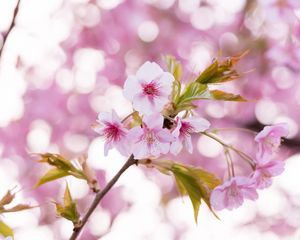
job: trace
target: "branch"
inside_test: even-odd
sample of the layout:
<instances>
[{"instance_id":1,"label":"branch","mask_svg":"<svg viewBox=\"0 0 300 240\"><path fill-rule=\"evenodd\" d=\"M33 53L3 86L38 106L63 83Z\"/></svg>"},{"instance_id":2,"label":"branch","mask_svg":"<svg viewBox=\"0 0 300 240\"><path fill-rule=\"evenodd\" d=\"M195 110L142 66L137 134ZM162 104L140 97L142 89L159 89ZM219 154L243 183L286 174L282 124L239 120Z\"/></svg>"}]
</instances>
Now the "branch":
<instances>
[{"instance_id":1,"label":"branch","mask_svg":"<svg viewBox=\"0 0 300 240\"><path fill-rule=\"evenodd\" d=\"M18 0L14 12L11 24L7 32L4 36L3 39L3 43L1 48L0 49L0 60L1 58L4 47L5 44L10 33L14 27L16 22L16 18L19 10L20 1L22 0Z\"/></svg>"},{"instance_id":2,"label":"branch","mask_svg":"<svg viewBox=\"0 0 300 240\"><path fill-rule=\"evenodd\" d=\"M131 166L135 164L137 164L137 160L135 160L133 155L131 155L124 165L105 187L104 189L96 194L95 198L84 217L83 218L79 226L75 226L73 232L73 233L69 240L76 240L79 235L81 231L91 215L94 211L102 199L108 192L113 186L117 181L122 174Z\"/></svg>"}]
</instances>

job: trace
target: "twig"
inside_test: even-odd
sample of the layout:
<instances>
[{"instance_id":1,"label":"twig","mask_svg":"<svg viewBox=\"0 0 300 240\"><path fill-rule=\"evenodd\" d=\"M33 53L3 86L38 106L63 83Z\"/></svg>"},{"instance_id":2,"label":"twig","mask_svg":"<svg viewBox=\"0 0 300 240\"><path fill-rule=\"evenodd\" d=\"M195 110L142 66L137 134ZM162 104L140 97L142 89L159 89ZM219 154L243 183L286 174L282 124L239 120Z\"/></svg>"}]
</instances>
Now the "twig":
<instances>
[{"instance_id":1,"label":"twig","mask_svg":"<svg viewBox=\"0 0 300 240\"><path fill-rule=\"evenodd\" d=\"M250 156L234 147L234 146L224 143L223 141L211 134L207 132L202 132L200 133L208 137L213 139L219 143L224 147L229 149L233 151L237 154L249 164L253 170L255 169L256 165L254 161Z\"/></svg>"},{"instance_id":2,"label":"twig","mask_svg":"<svg viewBox=\"0 0 300 240\"><path fill-rule=\"evenodd\" d=\"M82 219L81 223L73 229L73 233L69 240L76 240L79 235L81 231L91 215L94 211L102 199L108 192L113 186L117 181L122 174L131 166L135 164L137 164L137 160L135 160L133 155L131 155L124 165L105 187L102 191L98 192L95 197L94 200L89 208L87 212Z\"/></svg>"},{"instance_id":3,"label":"twig","mask_svg":"<svg viewBox=\"0 0 300 240\"><path fill-rule=\"evenodd\" d=\"M9 35L14 27L16 23L16 19L19 9L20 1L22 0L18 0L14 12L11 24L8 30L6 31L8 32L4 35L3 40L2 47L0 49L0 60L1 58L5 44L7 40Z\"/></svg>"}]
</instances>

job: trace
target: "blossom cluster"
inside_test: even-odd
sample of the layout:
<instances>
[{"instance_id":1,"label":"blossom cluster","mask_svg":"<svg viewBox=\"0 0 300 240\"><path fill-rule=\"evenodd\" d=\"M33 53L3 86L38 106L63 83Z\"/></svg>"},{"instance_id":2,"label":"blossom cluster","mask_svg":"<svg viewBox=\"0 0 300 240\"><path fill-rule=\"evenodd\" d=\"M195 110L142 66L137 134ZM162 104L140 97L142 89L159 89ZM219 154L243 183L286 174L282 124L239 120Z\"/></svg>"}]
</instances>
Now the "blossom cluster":
<instances>
[{"instance_id":1,"label":"blossom cluster","mask_svg":"<svg viewBox=\"0 0 300 240\"><path fill-rule=\"evenodd\" d=\"M272 160L281 142L281 137L286 137L288 134L288 129L286 124L281 123L271 126L266 126L262 131L258 133L254 139L257 145L257 151L254 170L249 177L239 176L233 177L214 189L211 195L211 203L215 210L220 210L226 208L231 210L232 209L241 206L245 199L255 200L258 198L257 189L263 189L272 185L272 177L276 176L282 173L284 169L284 161Z\"/></svg>"},{"instance_id":2,"label":"blossom cluster","mask_svg":"<svg viewBox=\"0 0 300 240\"><path fill-rule=\"evenodd\" d=\"M169 120L172 122L171 127L165 127L164 122L169 116L164 116L163 112L168 106L170 99L174 77L171 73L165 71L157 64L153 62L145 62L138 70L136 74L128 77L125 83L123 92L125 97L132 102L134 112L122 121L114 110L110 113L105 112L101 112L98 117L98 124L94 127L95 131L105 138L104 154L107 155L110 149L115 148L123 155L128 157L132 153L136 159L157 158L164 154L170 153L176 155L185 147L187 151L191 153L193 149L191 138L192 134L204 131L208 129L210 124L206 119L192 116L184 118L178 116L174 119ZM127 121L131 117L133 121Z\"/></svg>"},{"instance_id":3,"label":"blossom cluster","mask_svg":"<svg viewBox=\"0 0 300 240\"><path fill-rule=\"evenodd\" d=\"M128 77L125 82L124 87L123 94L132 104L134 111L122 120L113 109L112 113L101 112L98 117L97 123L94 127L95 131L105 138L104 152L106 156L111 148L115 148L123 155L127 157L133 154L134 158L138 160L147 159L155 159L169 153L175 155L179 154L183 148L188 152L192 154L193 148L191 135L197 133L206 133L210 126L210 122L204 118L192 116L191 112L186 111L183 115L177 114L169 116L168 108L173 105L171 97L174 86L176 80L172 74L163 70L159 65L153 62L146 62L137 70L136 74ZM256 136L254 140L257 146L257 153L254 159L244 154L251 164L253 171L249 176L235 176L233 170L230 175L228 180L221 185L214 188L210 195L211 206L216 210L229 209L237 208L247 199L254 200L258 198L257 189L261 189L269 187L272 182L272 177L276 176L282 173L284 169L284 165L283 161L273 160L274 154L280 145L282 137L286 137L288 134L287 124L281 123L270 126L267 126L260 132Z\"/></svg>"}]
</instances>

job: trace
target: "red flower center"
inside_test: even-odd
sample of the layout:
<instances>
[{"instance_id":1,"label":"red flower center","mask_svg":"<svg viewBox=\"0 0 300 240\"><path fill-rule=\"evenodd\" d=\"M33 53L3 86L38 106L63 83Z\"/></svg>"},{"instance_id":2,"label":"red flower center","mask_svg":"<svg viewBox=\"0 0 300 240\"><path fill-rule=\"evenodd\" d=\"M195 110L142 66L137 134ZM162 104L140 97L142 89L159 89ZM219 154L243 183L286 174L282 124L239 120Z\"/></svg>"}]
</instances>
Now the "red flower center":
<instances>
[{"instance_id":1,"label":"red flower center","mask_svg":"<svg viewBox=\"0 0 300 240\"><path fill-rule=\"evenodd\" d=\"M150 83L143 85L143 92L144 94L152 97L160 95L159 94L159 88L158 84L157 84L154 82L150 82Z\"/></svg>"},{"instance_id":2,"label":"red flower center","mask_svg":"<svg viewBox=\"0 0 300 240\"><path fill-rule=\"evenodd\" d=\"M124 132L120 129L118 125L109 123L106 126L106 128L104 130L105 137L109 140L107 141L116 141L120 140L120 139L124 134Z\"/></svg>"},{"instance_id":3,"label":"red flower center","mask_svg":"<svg viewBox=\"0 0 300 240\"><path fill-rule=\"evenodd\" d=\"M181 124L180 132L180 136L187 136L191 135L194 131L193 127L188 123L186 122L181 122L182 126Z\"/></svg>"}]
</instances>

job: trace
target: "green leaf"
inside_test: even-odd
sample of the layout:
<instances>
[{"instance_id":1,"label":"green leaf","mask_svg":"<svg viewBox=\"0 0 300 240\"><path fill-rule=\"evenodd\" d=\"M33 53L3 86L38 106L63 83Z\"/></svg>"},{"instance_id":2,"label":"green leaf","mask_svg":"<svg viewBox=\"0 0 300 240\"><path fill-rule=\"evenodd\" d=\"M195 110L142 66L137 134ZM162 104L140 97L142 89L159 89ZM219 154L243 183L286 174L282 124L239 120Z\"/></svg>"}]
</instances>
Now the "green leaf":
<instances>
[{"instance_id":1,"label":"green leaf","mask_svg":"<svg viewBox=\"0 0 300 240\"><path fill-rule=\"evenodd\" d=\"M45 162L49 164L50 165L54 166L59 169L62 169L68 171L76 171L76 169L71 162L62 156L58 154L48 153L44 153L46 154L41 154L39 155L43 158L38 162Z\"/></svg>"},{"instance_id":2,"label":"green leaf","mask_svg":"<svg viewBox=\"0 0 300 240\"><path fill-rule=\"evenodd\" d=\"M180 96L181 90L181 83L179 81L175 80L174 82L173 80L172 91L172 101L175 102L177 101Z\"/></svg>"},{"instance_id":3,"label":"green leaf","mask_svg":"<svg viewBox=\"0 0 300 240\"><path fill-rule=\"evenodd\" d=\"M175 57L171 55L165 55L164 59L167 66L168 71L173 74L174 77L176 81L180 82L182 74L182 67L179 61L177 61Z\"/></svg>"},{"instance_id":4,"label":"green leaf","mask_svg":"<svg viewBox=\"0 0 300 240\"><path fill-rule=\"evenodd\" d=\"M0 219L0 234L5 237L9 237L9 236L13 237L14 236L13 231L9 226L2 221Z\"/></svg>"},{"instance_id":5,"label":"green leaf","mask_svg":"<svg viewBox=\"0 0 300 240\"><path fill-rule=\"evenodd\" d=\"M205 69L196 80L196 82L203 84L211 83L214 76L215 75L217 74L218 68L218 61L216 60L214 60L212 64Z\"/></svg>"},{"instance_id":6,"label":"green leaf","mask_svg":"<svg viewBox=\"0 0 300 240\"><path fill-rule=\"evenodd\" d=\"M211 91L210 92L210 98L214 100L232 101L246 102L247 100L242 97L241 95L237 95L230 93L225 92L220 90L213 90Z\"/></svg>"},{"instance_id":7,"label":"green leaf","mask_svg":"<svg viewBox=\"0 0 300 240\"><path fill-rule=\"evenodd\" d=\"M172 101L175 102L177 101L180 95L181 91L181 82L180 82L182 75L182 67L179 61L177 61L175 57L171 55L166 55L164 58L165 62L167 66L168 71L173 75L175 80L173 81L172 94Z\"/></svg>"},{"instance_id":8,"label":"green leaf","mask_svg":"<svg viewBox=\"0 0 300 240\"><path fill-rule=\"evenodd\" d=\"M13 200L15 198L15 194L13 194L12 195L11 190L8 190L6 194L4 195L0 201L0 209L2 209L4 205L10 204Z\"/></svg>"},{"instance_id":9,"label":"green leaf","mask_svg":"<svg viewBox=\"0 0 300 240\"><path fill-rule=\"evenodd\" d=\"M241 76L234 68L234 67L240 60L243 57L249 52L247 51L246 51L241 54L237 56L229 57L225 59L220 61L216 60L213 61L212 64L205 69L196 80L196 82L204 84L212 84L219 83L236 80L237 79L241 77Z\"/></svg>"},{"instance_id":10,"label":"green leaf","mask_svg":"<svg viewBox=\"0 0 300 240\"><path fill-rule=\"evenodd\" d=\"M72 198L68 185L67 183L66 188L64 195L64 205L67 206L71 205L73 201Z\"/></svg>"},{"instance_id":11,"label":"green leaf","mask_svg":"<svg viewBox=\"0 0 300 240\"><path fill-rule=\"evenodd\" d=\"M48 182L50 182L63 177L70 175L66 170L62 169L51 169L42 177L41 177L37 184L36 183L35 188L39 187L39 186Z\"/></svg>"},{"instance_id":12,"label":"green leaf","mask_svg":"<svg viewBox=\"0 0 300 240\"><path fill-rule=\"evenodd\" d=\"M180 164L174 163L170 169L170 171L174 174L177 186L179 191L181 195L188 195L192 203L194 210L194 218L197 223L197 219L200 205L201 205L201 199L205 202L214 215L217 216L212 209L210 203L209 197L212 190L222 182L215 176L215 175L204 170L203 169L187 166Z\"/></svg>"},{"instance_id":13,"label":"green leaf","mask_svg":"<svg viewBox=\"0 0 300 240\"><path fill-rule=\"evenodd\" d=\"M74 225L78 224L80 217L79 213L78 213L75 201L73 201L68 185L67 184L66 189L64 195L64 205L63 205L59 203L55 203L56 207L56 211L58 215L68 220L72 221Z\"/></svg>"},{"instance_id":14,"label":"green leaf","mask_svg":"<svg viewBox=\"0 0 300 240\"><path fill-rule=\"evenodd\" d=\"M178 100L175 104L176 112L177 113L184 110L190 110L196 107L192 104L192 101L201 99L202 98L207 95L208 89L208 88L206 84L202 84L195 82L191 82L193 83L188 84L185 89L181 96L180 96Z\"/></svg>"},{"instance_id":15,"label":"green leaf","mask_svg":"<svg viewBox=\"0 0 300 240\"><path fill-rule=\"evenodd\" d=\"M15 206L10 208L1 210L0 213L16 212L17 212L30 209L34 208L34 207L27 204L19 204Z\"/></svg>"},{"instance_id":16,"label":"green leaf","mask_svg":"<svg viewBox=\"0 0 300 240\"><path fill-rule=\"evenodd\" d=\"M197 220L199 209L201 202L201 193L198 186L197 181L193 176L189 175L187 171L184 169L178 166L173 166L172 171L175 177L178 188L180 193L183 194L187 193L192 203L194 210L194 217L196 223L198 221Z\"/></svg>"}]
</instances>

